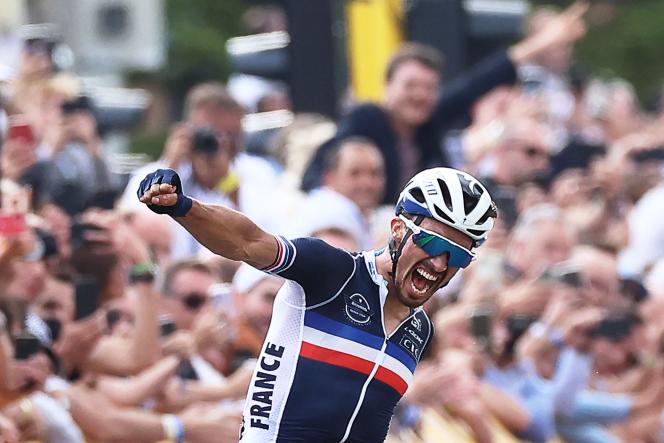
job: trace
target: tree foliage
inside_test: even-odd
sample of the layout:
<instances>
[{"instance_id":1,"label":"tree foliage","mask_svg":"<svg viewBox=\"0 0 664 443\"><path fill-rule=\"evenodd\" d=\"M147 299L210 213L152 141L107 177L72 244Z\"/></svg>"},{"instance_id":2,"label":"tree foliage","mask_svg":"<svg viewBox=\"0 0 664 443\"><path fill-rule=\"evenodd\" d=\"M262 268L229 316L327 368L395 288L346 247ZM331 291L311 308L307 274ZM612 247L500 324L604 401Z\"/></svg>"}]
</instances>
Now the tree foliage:
<instances>
[{"instance_id":1,"label":"tree foliage","mask_svg":"<svg viewBox=\"0 0 664 443\"><path fill-rule=\"evenodd\" d=\"M664 1L654 0L606 1L593 3L595 9L603 3L614 8L612 18L604 23L593 22L593 11L588 15L589 31L586 37L577 45L577 60L593 74L602 77L622 77L634 85L643 103L652 104L655 96L660 92L664 81L664 50L661 45L664 40L664 26L662 22L664 15ZM534 5L552 4L557 2L541 0L535 0ZM572 2L565 1L556 3L562 7Z\"/></svg>"}]
</instances>

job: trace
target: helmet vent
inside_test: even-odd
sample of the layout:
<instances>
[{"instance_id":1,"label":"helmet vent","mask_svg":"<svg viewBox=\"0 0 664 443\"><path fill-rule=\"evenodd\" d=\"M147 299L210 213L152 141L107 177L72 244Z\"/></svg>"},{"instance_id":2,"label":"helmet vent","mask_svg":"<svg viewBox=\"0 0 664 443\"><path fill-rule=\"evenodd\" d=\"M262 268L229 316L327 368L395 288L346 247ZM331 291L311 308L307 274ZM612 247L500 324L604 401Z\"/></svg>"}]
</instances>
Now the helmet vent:
<instances>
[{"instance_id":1,"label":"helmet vent","mask_svg":"<svg viewBox=\"0 0 664 443\"><path fill-rule=\"evenodd\" d=\"M466 231L471 234L478 237L486 234L486 231L471 229L467 229Z\"/></svg>"},{"instance_id":2,"label":"helmet vent","mask_svg":"<svg viewBox=\"0 0 664 443\"><path fill-rule=\"evenodd\" d=\"M409 191L410 195L418 202L421 204L425 204L425 198L422 191L419 187L415 188L414 188Z\"/></svg>"},{"instance_id":3,"label":"helmet vent","mask_svg":"<svg viewBox=\"0 0 664 443\"><path fill-rule=\"evenodd\" d=\"M454 226L455 225L454 220L444 212L436 205L433 205L436 213L437 213L437 215Z\"/></svg>"},{"instance_id":4,"label":"helmet vent","mask_svg":"<svg viewBox=\"0 0 664 443\"><path fill-rule=\"evenodd\" d=\"M464 207L464 212L467 214L471 212L477 204L477 198L464 192L462 195L463 195Z\"/></svg>"},{"instance_id":5,"label":"helmet vent","mask_svg":"<svg viewBox=\"0 0 664 443\"><path fill-rule=\"evenodd\" d=\"M437 178L437 182L442 195L443 200L448 210L452 212L453 210L452 201L449 189L447 185L443 180ZM438 208L436 208L436 211L438 211Z\"/></svg>"}]
</instances>

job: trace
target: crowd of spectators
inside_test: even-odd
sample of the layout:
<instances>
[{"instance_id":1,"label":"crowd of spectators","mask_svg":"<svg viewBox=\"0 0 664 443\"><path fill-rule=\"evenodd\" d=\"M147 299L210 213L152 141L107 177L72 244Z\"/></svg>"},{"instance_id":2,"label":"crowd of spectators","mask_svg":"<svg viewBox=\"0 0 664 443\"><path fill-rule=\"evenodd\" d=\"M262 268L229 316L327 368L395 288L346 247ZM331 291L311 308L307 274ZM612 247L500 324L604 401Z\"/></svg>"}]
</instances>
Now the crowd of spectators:
<instances>
[{"instance_id":1,"label":"crowd of spectators","mask_svg":"<svg viewBox=\"0 0 664 443\"><path fill-rule=\"evenodd\" d=\"M161 167L177 169L189 196L242 211L264 229L290 237L315 236L349 251L384 248L397 191L415 171L432 166L455 166L480 177L499 206L498 222L476 261L424 306L436 324L435 344L428 349L403 400L398 404L388 438L393 443L446 442L664 442L664 222L664 114L643 112L630 84L622 79L604 80L571 76L574 43L584 36L584 5L577 4L562 12L548 7L534 12L522 41L487 58L455 80L444 82L441 57L432 48L410 43L395 54L387 69L384 101L356 105L335 124L319 116L296 115L293 123L272 135L261 156L245 152L242 122L248 105L216 81L195 85L186 98L183 121L174 124L159 159L136 170L128 180L111 173L93 109L74 74L54 71L49 46L42 39L26 40L15 77L2 85L0 259L0 442L229 442L238 440L244 396L270 322L272 304L282 280L211 254L172 219L149 212L136 198L137 185L146 173ZM461 131L451 131L453 123L470 115L470 124ZM288 100L274 100L274 108L288 106ZM268 98L284 93L267 90Z\"/></svg>"}]
</instances>

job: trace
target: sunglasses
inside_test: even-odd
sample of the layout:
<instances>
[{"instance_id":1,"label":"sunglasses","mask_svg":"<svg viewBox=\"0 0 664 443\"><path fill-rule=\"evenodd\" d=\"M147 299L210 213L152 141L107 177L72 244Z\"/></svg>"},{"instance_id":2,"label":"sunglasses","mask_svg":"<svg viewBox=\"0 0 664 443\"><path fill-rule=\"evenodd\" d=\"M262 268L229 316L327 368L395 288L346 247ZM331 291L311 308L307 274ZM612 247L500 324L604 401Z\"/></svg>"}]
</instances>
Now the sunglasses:
<instances>
[{"instance_id":1,"label":"sunglasses","mask_svg":"<svg viewBox=\"0 0 664 443\"><path fill-rule=\"evenodd\" d=\"M199 309L206 303L208 299L207 295L196 292L192 292L187 294L180 298L181 303L188 309L193 311Z\"/></svg>"},{"instance_id":2,"label":"sunglasses","mask_svg":"<svg viewBox=\"0 0 664 443\"><path fill-rule=\"evenodd\" d=\"M475 258L475 254L462 246L440 235L425 229L417 225L412 221L402 215L398 216L413 233L412 238L414 243L426 252L429 256L434 257L447 253L448 255L448 265L452 267L463 268L467 267Z\"/></svg>"}]
</instances>

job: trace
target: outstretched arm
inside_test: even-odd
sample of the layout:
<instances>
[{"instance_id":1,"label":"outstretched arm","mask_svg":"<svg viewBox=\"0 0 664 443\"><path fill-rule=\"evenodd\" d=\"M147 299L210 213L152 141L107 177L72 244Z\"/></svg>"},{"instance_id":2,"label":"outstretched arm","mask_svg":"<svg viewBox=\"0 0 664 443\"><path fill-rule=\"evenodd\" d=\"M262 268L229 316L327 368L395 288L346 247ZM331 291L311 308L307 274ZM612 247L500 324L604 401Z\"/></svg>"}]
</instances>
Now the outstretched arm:
<instances>
[{"instance_id":1,"label":"outstretched arm","mask_svg":"<svg viewBox=\"0 0 664 443\"><path fill-rule=\"evenodd\" d=\"M274 236L265 232L244 215L227 207L206 204L186 197L183 193L179 178L173 170L157 170L144 179L139 190L139 199L155 212L169 214L199 241L203 245L215 253L232 260L242 261L260 269L270 266L275 260L279 252L278 244Z\"/></svg>"}]
</instances>

